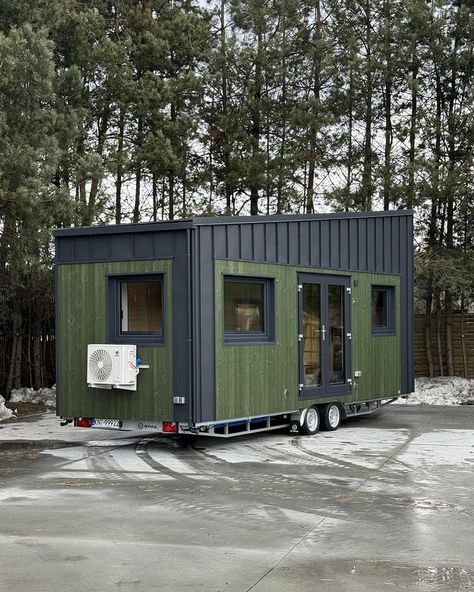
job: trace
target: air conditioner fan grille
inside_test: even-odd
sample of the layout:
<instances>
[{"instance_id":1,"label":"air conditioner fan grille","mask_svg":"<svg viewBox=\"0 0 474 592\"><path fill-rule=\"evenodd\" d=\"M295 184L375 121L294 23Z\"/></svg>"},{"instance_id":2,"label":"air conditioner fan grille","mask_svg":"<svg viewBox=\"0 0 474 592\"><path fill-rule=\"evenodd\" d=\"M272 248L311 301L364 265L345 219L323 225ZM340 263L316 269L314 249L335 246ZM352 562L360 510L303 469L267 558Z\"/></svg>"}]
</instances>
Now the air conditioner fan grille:
<instances>
[{"instance_id":1,"label":"air conditioner fan grille","mask_svg":"<svg viewBox=\"0 0 474 592\"><path fill-rule=\"evenodd\" d=\"M112 358L109 352L104 349L96 349L91 354L89 358L89 370L92 377L99 382L104 382L109 378L112 370Z\"/></svg>"}]
</instances>

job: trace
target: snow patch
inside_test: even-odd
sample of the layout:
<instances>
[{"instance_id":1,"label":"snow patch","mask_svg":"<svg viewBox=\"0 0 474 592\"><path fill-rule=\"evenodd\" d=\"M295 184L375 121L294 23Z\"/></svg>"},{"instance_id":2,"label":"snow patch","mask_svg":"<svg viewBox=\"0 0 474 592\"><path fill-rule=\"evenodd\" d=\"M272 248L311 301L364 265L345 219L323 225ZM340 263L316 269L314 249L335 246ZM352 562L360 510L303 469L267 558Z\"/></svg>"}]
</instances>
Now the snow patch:
<instances>
[{"instance_id":1,"label":"snow patch","mask_svg":"<svg viewBox=\"0 0 474 592\"><path fill-rule=\"evenodd\" d=\"M469 401L474 402L474 381L460 377L438 377L434 378L417 378L415 384L415 392L406 399L399 399L397 403L417 405L456 405L465 404Z\"/></svg>"},{"instance_id":2,"label":"snow patch","mask_svg":"<svg viewBox=\"0 0 474 592\"><path fill-rule=\"evenodd\" d=\"M10 402L15 403L25 402L24 403L44 404L46 407L54 409L56 405L56 389L54 384L52 388L40 388L39 390L35 390L32 388L25 387L18 389L13 389L11 392Z\"/></svg>"},{"instance_id":3,"label":"snow patch","mask_svg":"<svg viewBox=\"0 0 474 592\"><path fill-rule=\"evenodd\" d=\"M4 399L0 394L0 421L3 420L11 418L14 415L12 410L8 409L5 405L5 401Z\"/></svg>"}]
</instances>

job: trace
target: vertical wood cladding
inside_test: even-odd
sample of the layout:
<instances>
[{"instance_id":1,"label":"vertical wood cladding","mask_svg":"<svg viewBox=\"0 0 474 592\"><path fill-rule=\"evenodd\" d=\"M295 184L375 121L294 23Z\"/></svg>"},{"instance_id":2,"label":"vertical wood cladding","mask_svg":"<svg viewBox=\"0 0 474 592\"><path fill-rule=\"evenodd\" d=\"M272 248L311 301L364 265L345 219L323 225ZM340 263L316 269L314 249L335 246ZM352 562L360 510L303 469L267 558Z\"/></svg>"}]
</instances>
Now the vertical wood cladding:
<instances>
[{"instance_id":1,"label":"vertical wood cladding","mask_svg":"<svg viewBox=\"0 0 474 592\"><path fill-rule=\"evenodd\" d=\"M59 266L57 292L58 298L57 335L58 347L57 376L58 405L57 413L65 417L91 417L147 420L148 419L173 420L172 398L173 370L172 261L163 260L104 263L76 264ZM137 347L137 354L144 364L149 364L151 368L140 371L137 391L93 389L87 386L87 345L94 343L106 343L107 305L107 274L163 272L165 279L164 309L165 315L165 344L157 347Z\"/></svg>"},{"instance_id":2,"label":"vertical wood cladding","mask_svg":"<svg viewBox=\"0 0 474 592\"><path fill-rule=\"evenodd\" d=\"M215 271L215 299L216 320L215 331L216 353L216 420L297 409L314 403L333 400L335 396L300 400L298 386L298 351L297 346L298 318L296 306L298 273L315 271L308 268L223 260L217 260ZM398 394L400 390L400 282L397 276L353 272L352 277L351 313L352 319L352 376L357 369L362 375L354 381L352 393L338 396L339 400L364 401ZM222 278L223 274L238 274L270 278L275 280L275 304L276 330L274 343L235 345L223 343L223 307ZM396 335L372 335L371 310L371 288L372 284L395 286L396 294ZM344 273L320 269L319 273L336 275Z\"/></svg>"}]
</instances>

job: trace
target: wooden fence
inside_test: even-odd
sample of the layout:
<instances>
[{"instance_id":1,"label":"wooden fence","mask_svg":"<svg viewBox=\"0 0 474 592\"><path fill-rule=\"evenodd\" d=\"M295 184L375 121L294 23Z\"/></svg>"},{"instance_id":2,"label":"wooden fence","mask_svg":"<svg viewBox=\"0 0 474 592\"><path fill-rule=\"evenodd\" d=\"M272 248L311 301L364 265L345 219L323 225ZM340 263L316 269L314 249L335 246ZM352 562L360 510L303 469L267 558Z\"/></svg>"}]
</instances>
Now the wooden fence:
<instances>
[{"instance_id":1,"label":"wooden fence","mask_svg":"<svg viewBox=\"0 0 474 592\"><path fill-rule=\"evenodd\" d=\"M422 314L415 315L415 376L428 376L428 368L425 341L425 316ZM466 314L464 317L464 341L467 363L467 378L474 378L474 314ZM461 333L461 314L453 314L452 327L452 334L455 375L464 376L464 370ZM434 314L431 319L431 349L435 376L441 375L439 365L437 318ZM444 375L446 375L446 342L445 319L443 314L441 321L440 339L442 348L442 354L444 370Z\"/></svg>"}]
</instances>

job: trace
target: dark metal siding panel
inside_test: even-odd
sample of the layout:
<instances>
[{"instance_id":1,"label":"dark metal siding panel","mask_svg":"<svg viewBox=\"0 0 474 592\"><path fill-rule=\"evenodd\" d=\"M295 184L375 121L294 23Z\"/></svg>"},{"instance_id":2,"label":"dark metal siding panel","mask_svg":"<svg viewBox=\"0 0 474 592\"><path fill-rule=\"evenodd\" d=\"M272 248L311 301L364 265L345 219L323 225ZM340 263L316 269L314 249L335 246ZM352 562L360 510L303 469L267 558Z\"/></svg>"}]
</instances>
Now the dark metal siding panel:
<instances>
[{"instance_id":1,"label":"dark metal siding panel","mask_svg":"<svg viewBox=\"0 0 474 592\"><path fill-rule=\"evenodd\" d=\"M308 224L310 224L310 266L321 267L321 223L318 221L312 221Z\"/></svg>"},{"instance_id":2,"label":"dark metal siding panel","mask_svg":"<svg viewBox=\"0 0 474 592\"><path fill-rule=\"evenodd\" d=\"M412 234L411 219L406 217L399 220L399 234L400 240L399 245L401 280L401 299L402 305L400 313L402 318L401 319L402 359L401 360L401 377L402 393L411 392L413 381L413 291L412 244L413 238Z\"/></svg>"},{"instance_id":3,"label":"dark metal siding panel","mask_svg":"<svg viewBox=\"0 0 474 592\"><path fill-rule=\"evenodd\" d=\"M392 232L391 255L391 268L393 271L393 273L400 273L400 242L401 238L400 233L400 218L392 218Z\"/></svg>"},{"instance_id":4,"label":"dark metal siding panel","mask_svg":"<svg viewBox=\"0 0 474 592\"><path fill-rule=\"evenodd\" d=\"M340 235L339 242L339 248L340 258L339 256L340 267L344 269L350 269L349 254L351 241L350 232L349 220L341 220L339 228Z\"/></svg>"},{"instance_id":5,"label":"dark metal siding panel","mask_svg":"<svg viewBox=\"0 0 474 592\"><path fill-rule=\"evenodd\" d=\"M392 242L391 233L391 218L383 218L383 241L384 263L384 270L387 266L391 266L391 246Z\"/></svg>"},{"instance_id":6,"label":"dark metal siding panel","mask_svg":"<svg viewBox=\"0 0 474 592\"><path fill-rule=\"evenodd\" d=\"M366 231L366 242L367 264L367 271L374 273L376 270L376 260L375 223L375 219L365 219Z\"/></svg>"},{"instance_id":7,"label":"dark metal siding panel","mask_svg":"<svg viewBox=\"0 0 474 592\"><path fill-rule=\"evenodd\" d=\"M266 247L266 256L265 261L271 263L277 262L277 251L276 228L276 223L269 223L265 225Z\"/></svg>"},{"instance_id":8,"label":"dark metal siding panel","mask_svg":"<svg viewBox=\"0 0 474 592\"><path fill-rule=\"evenodd\" d=\"M332 268L337 269L341 267L340 260L340 231L339 220L330 220L329 235L330 252L329 259L330 263L329 267Z\"/></svg>"},{"instance_id":9,"label":"dark metal siding panel","mask_svg":"<svg viewBox=\"0 0 474 592\"><path fill-rule=\"evenodd\" d=\"M301 246L300 242L299 223L297 222L291 222L287 225L288 237L288 261L290 265L299 265L300 256L299 255Z\"/></svg>"},{"instance_id":10,"label":"dark metal siding panel","mask_svg":"<svg viewBox=\"0 0 474 592\"><path fill-rule=\"evenodd\" d=\"M102 235L91 238L92 253L91 254L92 258L96 260L102 260L106 261L110 259L111 252L110 249L110 237L106 235Z\"/></svg>"},{"instance_id":11,"label":"dark metal siding panel","mask_svg":"<svg viewBox=\"0 0 474 592\"><path fill-rule=\"evenodd\" d=\"M215 305L214 282L214 248L212 232L212 227L201 226L196 229L198 244L195 263L197 267L197 276L198 285L196 289L198 300L199 325L198 346L201 353L200 357L199 380L197 387L194 421L211 421L215 419L215 374L216 370L215 347Z\"/></svg>"},{"instance_id":12,"label":"dark metal siding panel","mask_svg":"<svg viewBox=\"0 0 474 592\"><path fill-rule=\"evenodd\" d=\"M358 247L358 223L357 219L352 219L348 221L349 225L349 234L350 238L349 247L349 269L353 270L357 270L359 266Z\"/></svg>"},{"instance_id":13,"label":"dark metal siding panel","mask_svg":"<svg viewBox=\"0 0 474 592\"><path fill-rule=\"evenodd\" d=\"M357 232L358 240L358 268L361 270L367 270L367 225L366 220L362 219L358 219L358 234Z\"/></svg>"},{"instance_id":14,"label":"dark metal siding panel","mask_svg":"<svg viewBox=\"0 0 474 592\"><path fill-rule=\"evenodd\" d=\"M55 242L55 259L57 264L64 263L71 263L74 259L74 237L56 237Z\"/></svg>"},{"instance_id":15,"label":"dark metal siding panel","mask_svg":"<svg viewBox=\"0 0 474 592\"><path fill-rule=\"evenodd\" d=\"M375 221L375 234L374 238L375 246L375 268L377 273L383 273L384 269L384 244L383 223L383 219L378 217Z\"/></svg>"},{"instance_id":16,"label":"dark metal siding panel","mask_svg":"<svg viewBox=\"0 0 474 592\"><path fill-rule=\"evenodd\" d=\"M240 259L240 226L235 225L231 225L226 227L227 228L228 242L228 258L233 259Z\"/></svg>"},{"instance_id":17,"label":"dark metal siding panel","mask_svg":"<svg viewBox=\"0 0 474 592\"><path fill-rule=\"evenodd\" d=\"M277 235L277 263L288 264L288 227L287 223L277 223L276 227Z\"/></svg>"},{"instance_id":18,"label":"dark metal siding panel","mask_svg":"<svg viewBox=\"0 0 474 592\"><path fill-rule=\"evenodd\" d=\"M133 234L124 234L120 235L118 234L116 235L111 235L111 256L112 260L133 260Z\"/></svg>"},{"instance_id":19,"label":"dark metal siding panel","mask_svg":"<svg viewBox=\"0 0 474 592\"><path fill-rule=\"evenodd\" d=\"M81 260L87 261L91 259L92 254L91 247L91 241L89 236L80 236L75 239L73 246L73 255L74 261Z\"/></svg>"},{"instance_id":20,"label":"dark metal siding panel","mask_svg":"<svg viewBox=\"0 0 474 592\"><path fill-rule=\"evenodd\" d=\"M324 268L330 268L330 221L325 220L320 223L320 266Z\"/></svg>"},{"instance_id":21,"label":"dark metal siding panel","mask_svg":"<svg viewBox=\"0 0 474 592\"><path fill-rule=\"evenodd\" d=\"M254 250L253 255L253 259L263 261L266 259L265 240L266 240L265 225L252 225L253 237L253 248Z\"/></svg>"},{"instance_id":22,"label":"dark metal siding panel","mask_svg":"<svg viewBox=\"0 0 474 592\"><path fill-rule=\"evenodd\" d=\"M215 226L214 229L214 244L215 246L214 251L215 257L220 258L227 258L227 226Z\"/></svg>"},{"instance_id":23,"label":"dark metal siding panel","mask_svg":"<svg viewBox=\"0 0 474 592\"><path fill-rule=\"evenodd\" d=\"M253 260L253 248L252 225L244 224L240 226L241 253L241 258L245 260Z\"/></svg>"},{"instance_id":24,"label":"dark metal siding panel","mask_svg":"<svg viewBox=\"0 0 474 592\"><path fill-rule=\"evenodd\" d=\"M310 222L304 221L299 223L299 265L304 266L311 266L310 259L311 248L310 241Z\"/></svg>"},{"instance_id":25,"label":"dark metal siding panel","mask_svg":"<svg viewBox=\"0 0 474 592\"><path fill-rule=\"evenodd\" d=\"M153 256L154 252L153 237L153 233L138 233L133 236L133 254L134 258L147 258Z\"/></svg>"},{"instance_id":26,"label":"dark metal siding panel","mask_svg":"<svg viewBox=\"0 0 474 592\"><path fill-rule=\"evenodd\" d=\"M172 298L173 305L173 395L184 396L186 401L186 405L174 405L174 421L188 421L191 405L190 399L193 395L190 391L190 364L188 342L188 301L190 290L188 283L187 264L187 241L186 230L179 232L174 232L173 288Z\"/></svg>"}]
</instances>

